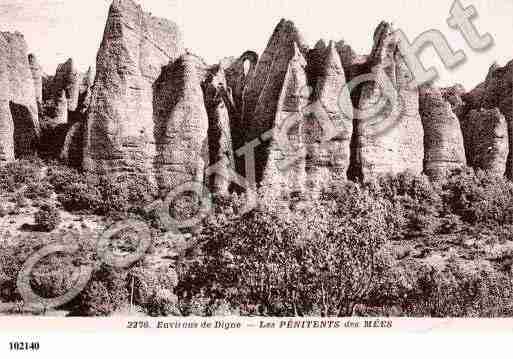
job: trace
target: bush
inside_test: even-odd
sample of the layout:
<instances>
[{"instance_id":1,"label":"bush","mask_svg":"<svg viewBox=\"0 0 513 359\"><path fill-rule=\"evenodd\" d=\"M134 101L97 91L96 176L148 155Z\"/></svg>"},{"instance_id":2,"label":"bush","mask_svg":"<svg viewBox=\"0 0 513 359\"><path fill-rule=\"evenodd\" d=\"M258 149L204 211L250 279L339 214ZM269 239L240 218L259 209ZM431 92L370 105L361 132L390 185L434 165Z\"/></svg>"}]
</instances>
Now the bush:
<instances>
[{"instance_id":1,"label":"bush","mask_svg":"<svg viewBox=\"0 0 513 359\"><path fill-rule=\"evenodd\" d=\"M53 188L47 181L39 180L28 184L24 191L25 196L31 200L44 199L49 199L53 194Z\"/></svg>"},{"instance_id":2,"label":"bush","mask_svg":"<svg viewBox=\"0 0 513 359\"><path fill-rule=\"evenodd\" d=\"M61 218L59 210L53 206L48 204L45 204L40 207L39 211L34 214L34 219L35 223L40 230L48 232L52 231L57 228L61 221Z\"/></svg>"},{"instance_id":3,"label":"bush","mask_svg":"<svg viewBox=\"0 0 513 359\"><path fill-rule=\"evenodd\" d=\"M31 160L20 160L8 163L0 169L0 188L5 191L12 192L22 187L40 179L41 175L41 169L43 165L41 161L36 159Z\"/></svg>"},{"instance_id":4,"label":"bush","mask_svg":"<svg viewBox=\"0 0 513 359\"><path fill-rule=\"evenodd\" d=\"M54 165L54 166L49 167L47 175L47 180L57 194L65 193L68 186L75 184L80 184L86 182L86 176L80 173L76 170L72 168L65 166Z\"/></svg>"},{"instance_id":5,"label":"bush","mask_svg":"<svg viewBox=\"0 0 513 359\"><path fill-rule=\"evenodd\" d=\"M455 173L442 183L444 200L449 210L453 213L461 217L463 221L473 225L479 224L500 225L513 223L513 184L505 178L481 171L474 172L472 169L467 169L458 173Z\"/></svg>"},{"instance_id":6,"label":"bush","mask_svg":"<svg viewBox=\"0 0 513 359\"><path fill-rule=\"evenodd\" d=\"M20 208L25 208L29 206L30 202L25 195L23 191L18 191L20 192L16 192L14 196L14 202L15 202L17 207Z\"/></svg>"},{"instance_id":7,"label":"bush","mask_svg":"<svg viewBox=\"0 0 513 359\"><path fill-rule=\"evenodd\" d=\"M403 173L396 175L383 175L364 184L364 188L377 199L383 199L389 202L390 211L387 220L395 229L396 237L425 235L427 236L432 235L438 232L441 225L440 217L444 207L440 186L436 183L431 183L426 176L418 176L407 173Z\"/></svg>"},{"instance_id":8,"label":"bush","mask_svg":"<svg viewBox=\"0 0 513 359\"><path fill-rule=\"evenodd\" d=\"M95 186L88 183L80 182L76 183L70 183L62 187L61 193L58 196L58 200L67 211L91 214L98 212L104 207L103 199L99 191Z\"/></svg>"},{"instance_id":9,"label":"bush","mask_svg":"<svg viewBox=\"0 0 513 359\"><path fill-rule=\"evenodd\" d=\"M357 303L364 301L374 282L375 256L388 236L388 228L384 218L385 206L363 191L353 188L354 193L329 194L330 201L320 202L286 216L255 210L237 219L204 227L198 239L201 243L200 255L181 261L179 268L180 280L177 292L182 301L189 303L209 303L207 315L217 312L216 303L224 303L230 310L239 309L242 315L291 316L304 315L351 315Z\"/></svg>"}]
</instances>

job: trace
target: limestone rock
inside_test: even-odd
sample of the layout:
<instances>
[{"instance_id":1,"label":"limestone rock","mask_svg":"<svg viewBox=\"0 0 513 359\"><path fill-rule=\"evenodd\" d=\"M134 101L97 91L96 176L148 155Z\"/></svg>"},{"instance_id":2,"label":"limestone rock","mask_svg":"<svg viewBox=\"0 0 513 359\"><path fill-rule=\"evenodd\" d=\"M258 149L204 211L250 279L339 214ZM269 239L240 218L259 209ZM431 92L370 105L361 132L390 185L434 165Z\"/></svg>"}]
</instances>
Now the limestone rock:
<instances>
[{"instance_id":1,"label":"limestone rock","mask_svg":"<svg viewBox=\"0 0 513 359\"><path fill-rule=\"evenodd\" d=\"M362 90L357 113L355 141L355 170L360 171L356 175L365 179L380 174L387 173L396 174L402 172L421 173L424 153L422 121L419 114L418 101L418 89L410 89L408 85L412 75L399 51L398 40L394 33L390 24L383 22L378 26L374 38L375 45L369 58L369 65L375 78L374 82L367 82L362 85Z\"/></svg>"},{"instance_id":2,"label":"limestone rock","mask_svg":"<svg viewBox=\"0 0 513 359\"><path fill-rule=\"evenodd\" d=\"M69 166L78 168L81 167L83 158L83 144L85 124L82 122L77 122L70 126L66 133L61 149L59 156L61 160Z\"/></svg>"},{"instance_id":3,"label":"limestone rock","mask_svg":"<svg viewBox=\"0 0 513 359\"><path fill-rule=\"evenodd\" d=\"M331 187L346 180L350 161L350 145L353 129L353 109L346 83L345 76L340 57L333 41L316 56L312 58L315 64L311 64L310 69L319 68L312 83L314 87L308 111L303 110L304 116L304 122L302 131L307 153L306 170L309 188L313 191L317 191ZM322 48L316 46L316 51Z\"/></svg>"},{"instance_id":4,"label":"limestone rock","mask_svg":"<svg viewBox=\"0 0 513 359\"><path fill-rule=\"evenodd\" d=\"M184 53L181 34L176 25L168 20L153 17L145 12L131 0L115 0L112 4L109 13L102 43L97 56L96 74L87 123L84 159L84 169L96 171L106 171L111 170L151 172L156 149L154 134L154 101L153 85L162 72L162 67L175 60Z\"/></svg>"},{"instance_id":5,"label":"limestone rock","mask_svg":"<svg viewBox=\"0 0 513 359\"><path fill-rule=\"evenodd\" d=\"M56 116L54 120L55 125L56 124L64 124L68 122L68 109L69 103L66 97L66 95L65 90L61 90L61 96L57 99L56 108Z\"/></svg>"},{"instance_id":6,"label":"limestone rock","mask_svg":"<svg viewBox=\"0 0 513 359\"><path fill-rule=\"evenodd\" d=\"M0 81L2 94L0 98L0 116L1 156L4 161L9 161L20 157L34 155L37 150L37 142L40 134L38 112L33 76L29 62L26 43L23 36L19 33L2 32L0 36Z\"/></svg>"},{"instance_id":7,"label":"limestone rock","mask_svg":"<svg viewBox=\"0 0 513 359\"><path fill-rule=\"evenodd\" d=\"M282 19L276 28L265 50L261 56L254 72L254 76L250 80L244 93L243 124L248 130L248 135L251 140L256 138L261 134L273 127L276 110L282 91L288 67L290 62L296 54L296 46L303 56L307 56L308 48L305 44L302 36L292 22Z\"/></svg>"},{"instance_id":8,"label":"limestone rock","mask_svg":"<svg viewBox=\"0 0 513 359\"><path fill-rule=\"evenodd\" d=\"M343 41L338 41L336 45L337 50L341 59L342 65L344 69L346 80L348 83L356 79L358 76L367 74L370 72L369 63L369 56L365 55L359 55L355 53L351 46ZM361 90L362 86L356 86L350 93L354 107L355 108L359 107L359 102Z\"/></svg>"},{"instance_id":9,"label":"limestone rock","mask_svg":"<svg viewBox=\"0 0 513 359\"><path fill-rule=\"evenodd\" d=\"M513 156L512 152L513 144L511 143L513 136L513 108L512 104L513 100L513 59L506 66L501 67L496 64L492 65L485 81L468 93L463 95L462 98L467 104L469 112L472 108L478 111L482 108L492 110L497 107L505 118L508 125L510 154L508 159L506 175L509 179L513 179Z\"/></svg>"},{"instance_id":10,"label":"limestone rock","mask_svg":"<svg viewBox=\"0 0 513 359\"><path fill-rule=\"evenodd\" d=\"M463 101L463 97L466 92L462 85L458 84L453 86L440 89L443 97L445 101L449 102L453 111L459 119L466 115L468 108L467 104Z\"/></svg>"},{"instance_id":11,"label":"limestone rock","mask_svg":"<svg viewBox=\"0 0 513 359\"><path fill-rule=\"evenodd\" d=\"M425 147L424 170L427 175L433 179L443 178L451 171L455 169L459 169L466 165L466 161L462 131L457 117L452 110L450 103L444 99L441 92L438 88L428 85L420 86L420 111L424 128L424 141Z\"/></svg>"},{"instance_id":12,"label":"limestone rock","mask_svg":"<svg viewBox=\"0 0 513 359\"><path fill-rule=\"evenodd\" d=\"M79 97L78 104L76 109L79 113L84 114L90 106L92 94L92 87L94 83L95 75L95 68L89 67L86 73L82 75L82 82L79 91Z\"/></svg>"},{"instance_id":13,"label":"limestone rock","mask_svg":"<svg viewBox=\"0 0 513 359\"><path fill-rule=\"evenodd\" d=\"M286 113L296 113L300 93L307 87L305 70L299 64L307 62L304 58L307 54L308 50L300 33L291 21L281 20L277 26L265 50L261 56L255 69L254 75L250 80L243 94L243 118L241 126L247 130L245 141L249 142L255 140L261 135L277 127ZM255 149L255 175L257 183L261 182L266 167L270 144L264 143ZM299 80L304 78L304 83L287 83L286 80L296 76ZM292 103L282 103L286 100ZM290 91L296 92L289 95ZM289 100L293 97L297 100ZM282 109L283 105L287 108ZM237 169L242 172L241 168Z\"/></svg>"},{"instance_id":14,"label":"limestone rock","mask_svg":"<svg viewBox=\"0 0 513 359\"><path fill-rule=\"evenodd\" d=\"M161 188L171 190L184 183L192 181L203 183L204 168L206 164L204 158L206 152L207 134L209 120L203 100L203 94L201 86L201 79L198 73L197 58L191 55L185 55L163 69L161 75L157 80L154 87L154 102L155 138L157 149L157 155L155 159L155 165L157 172L157 182Z\"/></svg>"},{"instance_id":15,"label":"limestone rock","mask_svg":"<svg viewBox=\"0 0 513 359\"><path fill-rule=\"evenodd\" d=\"M282 198L296 192L303 192L306 181L304 143L302 139L303 117L303 111L308 104L308 98L302 91L307 85L307 79L305 69L307 64L299 47L293 42L294 53L287 66L281 91L276 108L273 126L274 130L269 145L262 145L255 150L256 162L255 166L257 182L268 188L275 198ZM260 182L260 173L264 173Z\"/></svg>"},{"instance_id":16,"label":"limestone rock","mask_svg":"<svg viewBox=\"0 0 513 359\"><path fill-rule=\"evenodd\" d=\"M502 176L505 174L509 148L508 124L499 109L495 108L490 110L472 110L461 123L465 144L468 165L474 168L485 170L497 175Z\"/></svg>"},{"instance_id":17,"label":"limestone rock","mask_svg":"<svg viewBox=\"0 0 513 359\"><path fill-rule=\"evenodd\" d=\"M82 76L76 67L72 58L70 58L65 63L58 65L53 81L53 95L56 102L60 99L61 93L64 89L68 104L69 111L75 111L78 105Z\"/></svg>"},{"instance_id":18,"label":"limestone rock","mask_svg":"<svg viewBox=\"0 0 513 359\"><path fill-rule=\"evenodd\" d=\"M244 91L251 80L254 76L255 71L258 60L258 54L252 51L247 51L238 58L238 59L228 64L221 65L224 69L228 88L231 89L235 109L240 113L242 112Z\"/></svg>"},{"instance_id":19,"label":"limestone rock","mask_svg":"<svg viewBox=\"0 0 513 359\"><path fill-rule=\"evenodd\" d=\"M218 65L211 68L207 77L203 84L204 101L208 116L208 138L209 164L216 167L217 172L210 178L210 187L214 193L228 194L230 183L229 179L230 172L235 170L234 154L233 153L229 111L228 109L232 100L226 90L228 88L226 76L222 66Z\"/></svg>"},{"instance_id":20,"label":"limestone rock","mask_svg":"<svg viewBox=\"0 0 513 359\"><path fill-rule=\"evenodd\" d=\"M43 88L42 73L42 69L37 60L36 56L33 53L28 55L29 64L31 71L34 83L35 92L36 98L37 104L38 102L38 107L41 107L43 99L43 93L42 95Z\"/></svg>"},{"instance_id":21,"label":"limestone rock","mask_svg":"<svg viewBox=\"0 0 513 359\"><path fill-rule=\"evenodd\" d=\"M15 160L14 145L14 124L9 105L10 100L8 60L7 56L3 56L8 46L3 36L0 36L0 51L3 51L0 55L0 88L2 89L0 92L0 164Z\"/></svg>"},{"instance_id":22,"label":"limestone rock","mask_svg":"<svg viewBox=\"0 0 513 359\"><path fill-rule=\"evenodd\" d=\"M248 85L254 76L255 71L258 60L258 54L252 51L247 51L237 59L227 58L222 60L220 65L224 70L226 79L227 91L226 96L229 101L225 101L230 118L230 125L232 134L233 146L234 150L241 148L244 144L246 129L242 122L243 110L243 98Z\"/></svg>"}]
</instances>

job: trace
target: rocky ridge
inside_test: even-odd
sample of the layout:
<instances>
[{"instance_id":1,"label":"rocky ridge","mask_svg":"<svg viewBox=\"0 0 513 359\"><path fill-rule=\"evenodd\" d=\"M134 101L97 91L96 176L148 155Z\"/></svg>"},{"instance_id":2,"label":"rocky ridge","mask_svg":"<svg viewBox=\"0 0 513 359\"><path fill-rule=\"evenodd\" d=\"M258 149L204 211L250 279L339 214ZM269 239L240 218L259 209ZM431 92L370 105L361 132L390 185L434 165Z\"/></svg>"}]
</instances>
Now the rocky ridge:
<instances>
[{"instance_id":1,"label":"rocky ridge","mask_svg":"<svg viewBox=\"0 0 513 359\"><path fill-rule=\"evenodd\" d=\"M255 180L261 186L268 187L277 198L286 198L294 194L312 195L350 178L366 180L380 174L407 171L436 179L467 165L513 178L512 61L503 67L493 64L484 82L469 92L458 85L442 89L427 85L412 89L407 86L413 77L399 51L398 40L391 25L385 22L379 24L372 38L373 44L369 55L356 54L345 41L320 41L311 49L293 22L283 19L278 23L262 55L248 50L239 57L223 58L218 64L210 65L185 49L180 30L172 21L151 16L132 0L115 0L111 5L95 68L80 73L71 58L58 67L54 77L43 74L35 55L29 53L21 34L0 33L0 160L4 162L32 154L60 158L70 165L98 173L143 172L168 191L190 181L207 184L213 192L228 193L231 189L233 171L245 176L251 156L237 151L246 144L258 139L254 152ZM366 74L368 79L349 91L346 84ZM214 165L217 170L212 175L204 170Z\"/></svg>"}]
</instances>

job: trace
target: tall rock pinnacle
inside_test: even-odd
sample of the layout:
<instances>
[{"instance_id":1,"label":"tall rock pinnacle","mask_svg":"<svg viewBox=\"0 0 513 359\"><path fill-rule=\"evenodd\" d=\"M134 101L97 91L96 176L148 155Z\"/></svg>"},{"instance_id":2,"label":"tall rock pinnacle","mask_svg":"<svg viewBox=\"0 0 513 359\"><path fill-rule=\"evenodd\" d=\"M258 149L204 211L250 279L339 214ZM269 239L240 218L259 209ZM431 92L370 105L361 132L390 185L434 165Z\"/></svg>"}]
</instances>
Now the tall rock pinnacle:
<instances>
[{"instance_id":1,"label":"tall rock pinnacle","mask_svg":"<svg viewBox=\"0 0 513 359\"><path fill-rule=\"evenodd\" d=\"M184 55L172 64L164 68L154 87L154 101L155 137L157 152L155 159L155 164L157 175L157 182L161 188L171 190L184 183L192 181L202 183L204 179L204 168L206 164L204 159L207 148L207 133L209 121L206 109L203 100L203 93L201 87L201 78L198 72L197 58L191 55Z\"/></svg>"},{"instance_id":2,"label":"tall rock pinnacle","mask_svg":"<svg viewBox=\"0 0 513 359\"><path fill-rule=\"evenodd\" d=\"M382 173L397 173L408 171L417 174L422 173L423 154L423 129L418 107L418 90L408 88L408 81L413 77L399 51L398 40L390 24L383 22L377 27L374 38L374 46L369 59L369 66L375 81L364 83L359 104L356 134L356 167L361 171L360 176L366 178Z\"/></svg>"},{"instance_id":3,"label":"tall rock pinnacle","mask_svg":"<svg viewBox=\"0 0 513 359\"><path fill-rule=\"evenodd\" d=\"M450 103L444 99L440 90L436 87L428 85L424 85L420 87L420 111L424 128L425 137L424 138L425 150L424 171L431 179L438 179L444 177L453 170L461 168L466 165L466 159L462 131L458 119L452 110Z\"/></svg>"},{"instance_id":4,"label":"tall rock pinnacle","mask_svg":"<svg viewBox=\"0 0 513 359\"><path fill-rule=\"evenodd\" d=\"M350 145L353 129L353 109L346 83L345 75L341 60L334 43L331 41L328 46L323 49L318 47L314 51L320 52L312 58L318 62L315 80L311 83L314 87L310 104L304 114L304 141L307 148L307 158L306 169L310 190L326 189L346 180L347 173L350 162ZM310 66L311 69L316 68L315 64Z\"/></svg>"},{"instance_id":5,"label":"tall rock pinnacle","mask_svg":"<svg viewBox=\"0 0 513 359\"><path fill-rule=\"evenodd\" d=\"M145 12L131 0L116 0L112 3L109 13L102 43L97 56L96 75L87 122L85 145L84 168L94 171L107 171L111 169L125 171L152 171L153 159L156 154L154 131L153 84L161 74L162 66L174 61L184 53L181 34L176 25L168 20L153 17Z\"/></svg>"},{"instance_id":6,"label":"tall rock pinnacle","mask_svg":"<svg viewBox=\"0 0 513 359\"><path fill-rule=\"evenodd\" d=\"M37 144L40 134L38 112L33 74L30 67L26 42L20 33L2 32L0 36L0 113L0 161L11 161L17 158L35 154L37 150Z\"/></svg>"}]
</instances>

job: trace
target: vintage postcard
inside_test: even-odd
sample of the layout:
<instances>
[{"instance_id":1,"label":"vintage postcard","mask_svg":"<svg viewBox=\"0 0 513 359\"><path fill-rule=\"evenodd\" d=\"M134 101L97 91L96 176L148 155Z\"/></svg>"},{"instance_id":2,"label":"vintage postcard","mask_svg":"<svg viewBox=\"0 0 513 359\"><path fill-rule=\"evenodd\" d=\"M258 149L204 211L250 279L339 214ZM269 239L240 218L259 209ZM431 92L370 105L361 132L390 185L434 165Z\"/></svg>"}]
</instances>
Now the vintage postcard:
<instances>
[{"instance_id":1,"label":"vintage postcard","mask_svg":"<svg viewBox=\"0 0 513 359\"><path fill-rule=\"evenodd\" d=\"M357 1L155 0L1 0L0 11L0 345L8 354L42 351L45 341L24 336L24 332L75 332L173 336L183 332L261 333L305 332L318 336L345 333L508 331L513 327L513 98L513 0L361 0Z\"/></svg>"}]
</instances>

